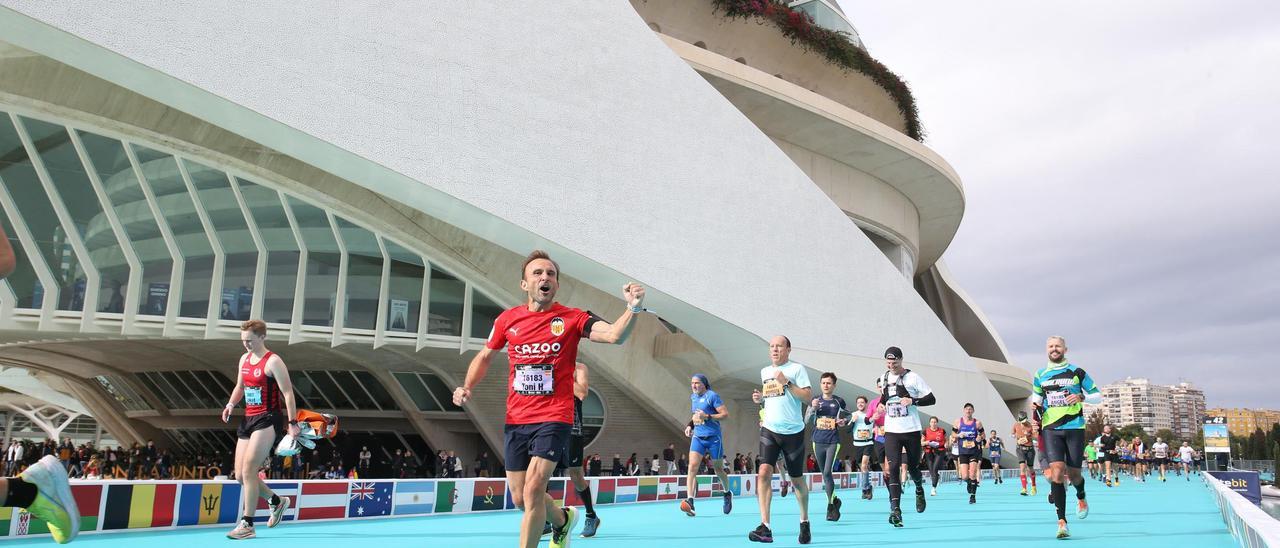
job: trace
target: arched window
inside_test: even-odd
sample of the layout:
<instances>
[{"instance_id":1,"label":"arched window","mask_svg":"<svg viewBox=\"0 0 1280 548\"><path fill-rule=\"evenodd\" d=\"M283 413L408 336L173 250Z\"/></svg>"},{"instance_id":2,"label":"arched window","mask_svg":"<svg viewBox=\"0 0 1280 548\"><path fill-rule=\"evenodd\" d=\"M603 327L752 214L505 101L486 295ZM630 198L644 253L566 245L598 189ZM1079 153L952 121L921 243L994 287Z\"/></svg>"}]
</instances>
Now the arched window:
<instances>
[{"instance_id":1,"label":"arched window","mask_svg":"<svg viewBox=\"0 0 1280 548\"><path fill-rule=\"evenodd\" d=\"M582 419L583 425L584 447L590 445L603 429L606 422L606 414L604 402L596 390L589 388L587 397L583 402L583 415Z\"/></svg>"}]
</instances>

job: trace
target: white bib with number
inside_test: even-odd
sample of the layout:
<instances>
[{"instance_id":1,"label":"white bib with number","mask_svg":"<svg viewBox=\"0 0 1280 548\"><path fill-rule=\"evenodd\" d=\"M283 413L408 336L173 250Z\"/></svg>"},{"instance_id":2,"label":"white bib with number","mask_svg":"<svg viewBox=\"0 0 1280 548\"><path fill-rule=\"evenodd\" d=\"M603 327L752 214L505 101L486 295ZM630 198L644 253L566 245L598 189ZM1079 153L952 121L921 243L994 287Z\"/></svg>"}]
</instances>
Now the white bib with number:
<instances>
[{"instance_id":1,"label":"white bib with number","mask_svg":"<svg viewBox=\"0 0 1280 548\"><path fill-rule=\"evenodd\" d=\"M513 390L519 394L529 396L545 396L554 394L553 364L521 364L516 366L513 382Z\"/></svg>"},{"instance_id":2,"label":"white bib with number","mask_svg":"<svg viewBox=\"0 0 1280 548\"><path fill-rule=\"evenodd\" d=\"M897 403L891 403L887 405L886 415L891 418L900 418L908 416L908 407Z\"/></svg>"},{"instance_id":3,"label":"white bib with number","mask_svg":"<svg viewBox=\"0 0 1280 548\"><path fill-rule=\"evenodd\" d=\"M263 405L262 396L262 392L260 387L244 387L244 398L247 405Z\"/></svg>"},{"instance_id":4,"label":"white bib with number","mask_svg":"<svg viewBox=\"0 0 1280 548\"><path fill-rule=\"evenodd\" d=\"M834 430L836 427L836 419L828 417L819 417L816 424L817 429L824 430Z\"/></svg>"},{"instance_id":5,"label":"white bib with number","mask_svg":"<svg viewBox=\"0 0 1280 548\"><path fill-rule=\"evenodd\" d=\"M782 396L784 392L784 385L776 381L776 379L768 379L763 382L763 397L775 397Z\"/></svg>"},{"instance_id":6,"label":"white bib with number","mask_svg":"<svg viewBox=\"0 0 1280 548\"><path fill-rule=\"evenodd\" d=\"M854 439L858 441L865 441L871 439L872 435L871 430L856 430L854 433Z\"/></svg>"},{"instance_id":7,"label":"white bib with number","mask_svg":"<svg viewBox=\"0 0 1280 548\"><path fill-rule=\"evenodd\" d=\"M1070 392L1064 391L1052 391L1047 393L1047 397L1046 399L1048 407L1062 407L1070 405L1067 401L1067 398Z\"/></svg>"}]
</instances>

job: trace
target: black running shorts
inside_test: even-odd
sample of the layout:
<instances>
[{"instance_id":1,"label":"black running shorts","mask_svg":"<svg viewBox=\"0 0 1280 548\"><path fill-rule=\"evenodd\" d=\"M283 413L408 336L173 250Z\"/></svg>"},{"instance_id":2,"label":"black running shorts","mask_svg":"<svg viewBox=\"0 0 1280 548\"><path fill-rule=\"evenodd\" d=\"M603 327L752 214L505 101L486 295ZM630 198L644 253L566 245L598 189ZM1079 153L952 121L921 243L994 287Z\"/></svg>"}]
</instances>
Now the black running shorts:
<instances>
[{"instance_id":1,"label":"black running shorts","mask_svg":"<svg viewBox=\"0 0 1280 548\"><path fill-rule=\"evenodd\" d=\"M563 453L559 462L558 467L563 468L580 468L583 462L584 436L570 435L568 442L567 450Z\"/></svg>"},{"instance_id":2,"label":"black running shorts","mask_svg":"<svg viewBox=\"0 0 1280 548\"><path fill-rule=\"evenodd\" d=\"M244 417L244 418L237 430L237 438L248 440L254 432L269 428L273 429L275 439L278 440L283 436L284 430L284 419L282 413L275 411L270 411L257 415Z\"/></svg>"},{"instance_id":3,"label":"black running shorts","mask_svg":"<svg viewBox=\"0 0 1280 548\"><path fill-rule=\"evenodd\" d=\"M1036 458L1036 451L1034 446L1018 446L1017 450L1017 454L1019 458L1019 463L1034 467Z\"/></svg>"},{"instance_id":4,"label":"black running shorts","mask_svg":"<svg viewBox=\"0 0 1280 548\"><path fill-rule=\"evenodd\" d=\"M505 426L505 470L510 471L526 471L531 457L539 457L555 462L559 462L563 454L567 451L572 425L567 423L553 422L517 425L509 424Z\"/></svg>"},{"instance_id":5,"label":"black running shorts","mask_svg":"<svg viewBox=\"0 0 1280 548\"><path fill-rule=\"evenodd\" d=\"M1084 429L1048 429L1042 431L1047 459L1050 463L1055 462L1064 462L1068 467L1078 469L1082 467L1084 448Z\"/></svg>"},{"instance_id":6,"label":"black running shorts","mask_svg":"<svg viewBox=\"0 0 1280 548\"><path fill-rule=\"evenodd\" d=\"M801 477L805 471L806 459L804 437L803 431L792 434L779 434L761 426L759 442L759 451L762 463L773 465L777 461L780 454L784 457L788 475L793 478Z\"/></svg>"},{"instance_id":7,"label":"black running shorts","mask_svg":"<svg viewBox=\"0 0 1280 548\"><path fill-rule=\"evenodd\" d=\"M874 458L872 454L874 449L874 444L868 444L863 446L854 445L852 448L852 464L855 469L860 469L861 463L864 456L874 462Z\"/></svg>"}]
</instances>

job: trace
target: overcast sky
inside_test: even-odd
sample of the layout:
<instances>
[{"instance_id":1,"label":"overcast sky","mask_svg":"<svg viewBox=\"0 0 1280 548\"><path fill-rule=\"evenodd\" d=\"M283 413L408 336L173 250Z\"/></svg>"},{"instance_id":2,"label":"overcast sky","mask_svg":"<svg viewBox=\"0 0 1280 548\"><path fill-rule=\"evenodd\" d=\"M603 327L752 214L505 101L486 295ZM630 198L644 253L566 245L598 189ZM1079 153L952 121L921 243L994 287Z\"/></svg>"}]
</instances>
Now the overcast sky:
<instances>
[{"instance_id":1,"label":"overcast sky","mask_svg":"<svg viewBox=\"0 0 1280 548\"><path fill-rule=\"evenodd\" d=\"M1209 406L1279 407L1280 365L1274 346L1280 330L1280 182L1280 3L1231 1L1072 2L1068 5L1033 2L874 2L843 0L841 4L873 55L910 83L931 146L954 166L964 182L968 207L958 234L944 258L958 280L992 320L1019 366L1032 370L1044 364L1043 341L1049 333L1067 336L1071 358L1104 384L1135 375L1168 385L1186 379L1204 388Z\"/></svg>"}]
</instances>

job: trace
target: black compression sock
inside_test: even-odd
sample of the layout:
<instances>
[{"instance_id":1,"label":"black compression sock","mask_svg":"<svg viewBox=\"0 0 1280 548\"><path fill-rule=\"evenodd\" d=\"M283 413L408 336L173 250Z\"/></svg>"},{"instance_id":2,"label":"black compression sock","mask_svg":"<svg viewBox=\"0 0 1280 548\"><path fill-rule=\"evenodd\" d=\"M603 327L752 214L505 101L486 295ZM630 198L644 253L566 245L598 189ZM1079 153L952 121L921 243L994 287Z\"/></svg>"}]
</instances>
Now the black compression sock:
<instances>
[{"instance_id":1,"label":"black compression sock","mask_svg":"<svg viewBox=\"0 0 1280 548\"><path fill-rule=\"evenodd\" d=\"M250 527L253 527L253 520L252 516L242 516L242 521L247 525Z\"/></svg>"},{"instance_id":2,"label":"black compression sock","mask_svg":"<svg viewBox=\"0 0 1280 548\"><path fill-rule=\"evenodd\" d=\"M1062 520L1066 520L1065 485L1060 483L1051 483L1051 493L1053 497L1058 519Z\"/></svg>"},{"instance_id":3,"label":"black compression sock","mask_svg":"<svg viewBox=\"0 0 1280 548\"><path fill-rule=\"evenodd\" d=\"M590 485L586 489L577 491L580 499L582 500L586 511L586 516L594 518L596 515L594 511L594 505L591 494Z\"/></svg>"},{"instance_id":4,"label":"black compression sock","mask_svg":"<svg viewBox=\"0 0 1280 548\"><path fill-rule=\"evenodd\" d=\"M30 506L34 501L38 493L38 488L33 484L27 482L20 477L7 477L8 489L6 506L26 508Z\"/></svg>"},{"instance_id":5,"label":"black compression sock","mask_svg":"<svg viewBox=\"0 0 1280 548\"><path fill-rule=\"evenodd\" d=\"M1082 500L1086 499L1085 490L1085 483L1083 480L1079 483L1074 485L1076 492L1077 499Z\"/></svg>"},{"instance_id":6,"label":"black compression sock","mask_svg":"<svg viewBox=\"0 0 1280 548\"><path fill-rule=\"evenodd\" d=\"M280 504L280 497L276 494L273 493L271 497L270 498L270 505L274 506Z\"/></svg>"}]
</instances>

